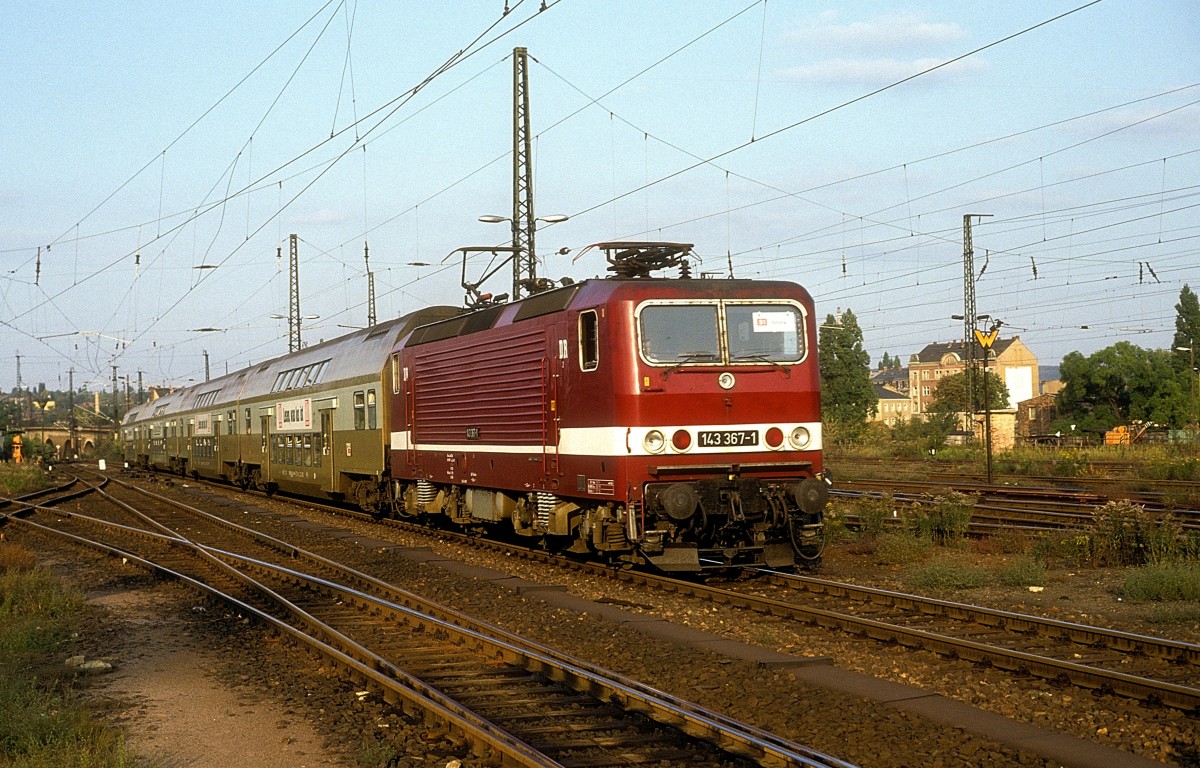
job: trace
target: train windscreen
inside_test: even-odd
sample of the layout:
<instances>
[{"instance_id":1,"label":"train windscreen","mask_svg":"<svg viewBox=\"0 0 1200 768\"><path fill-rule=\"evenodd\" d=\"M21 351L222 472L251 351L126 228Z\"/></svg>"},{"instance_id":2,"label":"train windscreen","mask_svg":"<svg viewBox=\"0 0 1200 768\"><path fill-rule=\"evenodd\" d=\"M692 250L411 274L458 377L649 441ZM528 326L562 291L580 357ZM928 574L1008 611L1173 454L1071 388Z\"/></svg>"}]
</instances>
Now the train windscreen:
<instances>
[{"instance_id":1,"label":"train windscreen","mask_svg":"<svg viewBox=\"0 0 1200 768\"><path fill-rule=\"evenodd\" d=\"M795 363L803 359L805 354L804 316L798 306L791 304L745 301L714 304L647 304L639 311L639 333L642 356L650 363L674 365L709 364Z\"/></svg>"},{"instance_id":2,"label":"train windscreen","mask_svg":"<svg viewBox=\"0 0 1200 768\"><path fill-rule=\"evenodd\" d=\"M644 306L640 314L642 354L651 363L716 362L721 361L716 305L689 304L685 305L666 304Z\"/></svg>"},{"instance_id":3,"label":"train windscreen","mask_svg":"<svg viewBox=\"0 0 1200 768\"><path fill-rule=\"evenodd\" d=\"M798 309L790 305L768 304L730 304L725 307L730 362L748 361L759 361L783 363L800 361L804 354L803 318Z\"/></svg>"}]
</instances>

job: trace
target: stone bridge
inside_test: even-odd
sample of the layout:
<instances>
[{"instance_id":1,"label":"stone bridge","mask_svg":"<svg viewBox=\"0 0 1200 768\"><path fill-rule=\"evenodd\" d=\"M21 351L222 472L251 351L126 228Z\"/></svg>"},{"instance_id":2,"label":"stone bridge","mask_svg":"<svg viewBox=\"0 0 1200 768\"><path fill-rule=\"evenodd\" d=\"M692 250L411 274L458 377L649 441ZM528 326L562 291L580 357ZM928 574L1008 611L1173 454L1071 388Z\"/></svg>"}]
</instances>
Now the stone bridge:
<instances>
[{"instance_id":1,"label":"stone bridge","mask_svg":"<svg viewBox=\"0 0 1200 768\"><path fill-rule=\"evenodd\" d=\"M44 428L39 426L28 426L23 428L22 441L39 440L54 449L54 457L59 459L86 458L95 455L98 445L103 442L111 442L117 440L117 431L111 428L75 427L73 437L71 429L58 425L52 425Z\"/></svg>"}]
</instances>

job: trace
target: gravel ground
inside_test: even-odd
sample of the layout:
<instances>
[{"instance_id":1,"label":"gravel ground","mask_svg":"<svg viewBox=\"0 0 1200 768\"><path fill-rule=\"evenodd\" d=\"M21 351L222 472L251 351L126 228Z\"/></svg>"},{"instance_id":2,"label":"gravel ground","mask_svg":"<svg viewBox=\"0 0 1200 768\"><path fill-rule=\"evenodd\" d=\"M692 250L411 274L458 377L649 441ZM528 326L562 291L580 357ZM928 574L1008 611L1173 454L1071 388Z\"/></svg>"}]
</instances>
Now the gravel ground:
<instances>
[{"instance_id":1,"label":"gravel ground","mask_svg":"<svg viewBox=\"0 0 1200 768\"><path fill-rule=\"evenodd\" d=\"M254 501L238 520L377 574L398 585L659 688L866 767L902 766L1055 765L1044 759L865 700L800 684L787 671L775 670L665 643L591 616L556 609L485 582L464 578L285 524L255 512L255 505L273 509L275 502ZM1097 696L918 652L885 647L827 631L795 627L783 621L661 594L630 594L626 586L374 525L339 520L333 523L369 537L432 549L444 555L547 584L560 584L578 596L611 603L732 638L793 654L829 656L840 667L934 691L1039 727L1093 740L1169 764L1199 766L1200 726L1173 711L1149 708L1115 697ZM368 699L359 703L351 686L340 685L334 672L298 662L292 653L254 628L214 611L205 615L214 642L221 643L222 676L239 687L277 698L313 723L348 761L370 764L359 746L377 739L398 744L412 765L444 765L460 757L467 766L472 761L445 747L429 729L408 724ZM299 512L289 506L286 513L330 524L324 514Z\"/></svg>"}]
</instances>

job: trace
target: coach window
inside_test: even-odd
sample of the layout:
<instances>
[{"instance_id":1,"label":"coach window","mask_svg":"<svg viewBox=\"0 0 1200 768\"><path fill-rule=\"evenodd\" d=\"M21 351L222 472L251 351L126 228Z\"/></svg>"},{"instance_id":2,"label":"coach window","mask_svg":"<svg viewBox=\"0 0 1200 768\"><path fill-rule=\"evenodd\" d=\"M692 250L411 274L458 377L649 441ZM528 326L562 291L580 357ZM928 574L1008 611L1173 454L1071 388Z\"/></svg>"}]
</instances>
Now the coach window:
<instances>
[{"instance_id":1,"label":"coach window","mask_svg":"<svg viewBox=\"0 0 1200 768\"><path fill-rule=\"evenodd\" d=\"M361 430L365 428L366 421L365 410L365 391L358 391L353 394L354 400L354 429Z\"/></svg>"},{"instance_id":2,"label":"coach window","mask_svg":"<svg viewBox=\"0 0 1200 768\"><path fill-rule=\"evenodd\" d=\"M585 371L597 370L598 364L599 349L598 338L598 313L592 309L579 313L579 341L580 363L581 369Z\"/></svg>"},{"instance_id":3,"label":"coach window","mask_svg":"<svg viewBox=\"0 0 1200 768\"><path fill-rule=\"evenodd\" d=\"M367 428L373 430L377 428L377 403L376 392L373 388L367 391Z\"/></svg>"},{"instance_id":4,"label":"coach window","mask_svg":"<svg viewBox=\"0 0 1200 768\"><path fill-rule=\"evenodd\" d=\"M231 435L236 434L236 411L229 411L227 414L226 434Z\"/></svg>"},{"instance_id":5,"label":"coach window","mask_svg":"<svg viewBox=\"0 0 1200 768\"><path fill-rule=\"evenodd\" d=\"M245 433L250 435L252 431L252 424L251 409L246 407L244 411Z\"/></svg>"}]
</instances>

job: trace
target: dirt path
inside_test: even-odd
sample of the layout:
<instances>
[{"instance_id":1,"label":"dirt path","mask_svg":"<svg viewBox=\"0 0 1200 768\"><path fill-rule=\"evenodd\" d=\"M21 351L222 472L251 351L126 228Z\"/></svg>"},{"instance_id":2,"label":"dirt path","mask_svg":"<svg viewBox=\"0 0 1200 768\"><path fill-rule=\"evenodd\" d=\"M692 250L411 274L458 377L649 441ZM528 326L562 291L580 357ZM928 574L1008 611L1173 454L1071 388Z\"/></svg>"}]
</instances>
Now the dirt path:
<instances>
[{"instance_id":1,"label":"dirt path","mask_svg":"<svg viewBox=\"0 0 1200 768\"><path fill-rule=\"evenodd\" d=\"M125 706L114 719L126 726L130 746L162 768L234 768L245 765L260 768L293 768L342 767L351 765L322 747L321 737L307 721L253 691L233 689L214 674L220 658L198 638L177 611L164 610L162 590L122 590L89 597L89 602L106 609L121 632L114 649L115 671L98 678L88 692Z\"/></svg>"}]
</instances>

